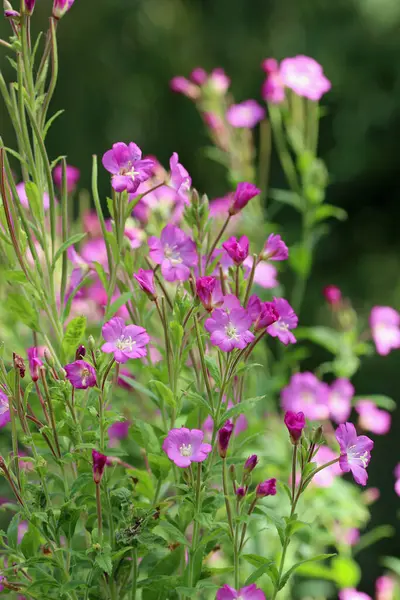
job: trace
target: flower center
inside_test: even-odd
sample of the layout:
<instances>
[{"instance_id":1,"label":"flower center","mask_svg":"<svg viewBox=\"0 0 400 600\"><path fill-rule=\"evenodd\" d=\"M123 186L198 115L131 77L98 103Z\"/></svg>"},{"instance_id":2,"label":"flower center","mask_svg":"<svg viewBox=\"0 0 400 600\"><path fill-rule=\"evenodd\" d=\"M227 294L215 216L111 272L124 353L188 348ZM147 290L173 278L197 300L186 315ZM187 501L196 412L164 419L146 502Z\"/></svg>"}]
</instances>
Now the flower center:
<instances>
[{"instance_id":1,"label":"flower center","mask_svg":"<svg viewBox=\"0 0 400 600\"><path fill-rule=\"evenodd\" d=\"M348 456L351 460L352 459L360 460L364 468L367 468L369 460L369 455L368 451L362 452L364 453L359 453L356 446L355 445L348 448Z\"/></svg>"},{"instance_id":2,"label":"flower center","mask_svg":"<svg viewBox=\"0 0 400 600\"><path fill-rule=\"evenodd\" d=\"M181 264L183 261L178 250L175 246L171 248L167 243L164 248L164 254L166 258L170 260L171 264L174 265Z\"/></svg>"},{"instance_id":3,"label":"flower center","mask_svg":"<svg viewBox=\"0 0 400 600\"><path fill-rule=\"evenodd\" d=\"M83 368L81 371L81 375L82 383L85 385L90 374L88 369L87 368Z\"/></svg>"},{"instance_id":4,"label":"flower center","mask_svg":"<svg viewBox=\"0 0 400 600\"><path fill-rule=\"evenodd\" d=\"M277 320L276 324L282 332L283 331L288 331L289 327L288 324L280 319Z\"/></svg>"},{"instance_id":5,"label":"flower center","mask_svg":"<svg viewBox=\"0 0 400 600\"><path fill-rule=\"evenodd\" d=\"M302 392L300 395L302 402L304 402L306 404L312 404L315 400L315 399L314 395L310 392Z\"/></svg>"},{"instance_id":6,"label":"flower center","mask_svg":"<svg viewBox=\"0 0 400 600\"><path fill-rule=\"evenodd\" d=\"M188 457L192 456L192 446L191 444L185 445L187 444L182 444L179 448L179 449L181 456Z\"/></svg>"},{"instance_id":7,"label":"flower center","mask_svg":"<svg viewBox=\"0 0 400 600\"><path fill-rule=\"evenodd\" d=\"M129 336L125 337L124 335L120 335L122 336L117 340L116 345L117 349L122 351L129 350L127 351L132 351L133 346L137 343L131 338L133 337Z\"/></svg>"},{"instance_id":8,"label":"flower center","mask_svg":"<svg viewBox=\"0 0 400 600\"><path fill-rule=\"evenodd\" d=\"M228 338L231 339L238 339L239 336L238 335L236 327L230 322L229 323L225 328L225 332Z\"/></svg>"}]
</instances>

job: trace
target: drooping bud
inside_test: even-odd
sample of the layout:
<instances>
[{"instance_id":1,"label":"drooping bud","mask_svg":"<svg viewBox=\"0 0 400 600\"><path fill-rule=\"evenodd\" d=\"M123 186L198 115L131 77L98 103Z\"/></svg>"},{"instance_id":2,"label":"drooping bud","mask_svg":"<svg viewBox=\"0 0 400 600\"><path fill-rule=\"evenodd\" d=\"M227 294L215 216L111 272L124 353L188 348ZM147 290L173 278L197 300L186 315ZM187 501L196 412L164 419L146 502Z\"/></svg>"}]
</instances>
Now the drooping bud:
<instances>
[{"instance_id":1,"label":"drooping bud","mask_svg":"<svg viewBox=\"0 0 400 600\"><path fill-rule=\"evenodd\" d=\"M86 354L86 350L85 346L81 345L77 348L75 355L75 360L80 360L84 358Z\"/></svg>"},{"instance_id":2,"label":"drooping bud","mask_svg":"<svg viewBox=\"0 0 400 600\"><path fill-rule=\"evenodd\" d=\"M253 471L256 466L258 462L258 458L257 455L253 454L246 461L244 465L244 472L245 474L249 474Z\"/></svg>"},{"instance_id":3,"label":"drooping bud","mask_svg":"<svg viewBox=\"0 0 400 600\"><path fill-rule=\"evenodd\" d=\"M16 18L20 17L20 13L16 10L14 10L12 6L8 0L3 0L4 14L6 18Z\"/></svg>"},{"instance_id":4,"label":"drooping bud","mask_svg":"<svg viewBox=\"0 0 400 600\"><path fill-rule=\"evenodd\" d=\"M237 188L234 195L233 202L229 210L230 215L234 215L241 211L248 203L254 197L261 193L261 190L257 188L254 184L246 182L242 182L237 185Z\"/></svg>"},{"instance_id":5,"label":"drooping bud","mask_svg":"<svg viewBox=\"0 0 400 600\"><path fill-rule=\"evenodd\" d=\"M284 422L289 432L291 440L293 444L297 444L302 435L302 432L305 427L305 416L303 412L295 413L291 411L287 411L284 418Z\"/></svg>"},{"instance_id":6,"label":"drooping bud","mask_svg":"<svg viewBox=\"0 0 400 600\"><path fill-rule=\"evenodd\" d=\"M106 456L95 450L92 450L93 470L93 479L96 484L100 483L103 475L105 466L107 462L107 456Z\"/></svg>"},{"instance_id":7,"label":"drooping bud","mask_svg":"<svg viewBox=\"0 0 400 600\"><path fill-rule=\"evenodd\" d=\"M27 349L29 365L30 374L33 382L37 382L39 378L39 368L43 365L42 361L38 357L38 347L31 347Z\"/></svg>"},{"instance_id":8,"label":"drooping bud","mask_svg":"<svg viewBox=\"0 0 400 600\"><path fill-rule=\"evenodd\" d=\"M227 451L229 444L230 438L232 434L234 426L230 420L227 420L223 427L218 431L218 448L219 454L221 458L226 458Z\"/></svg>"},{"instance_id":9,"label":"drooping bud","mask_svg":"<svg viewBox=\"0 0 400 600\"><path fill-rule=\"evenodd\" d=\"M65 14L67 12L68 12L74 3L74 0L54 0L53 9L53 17L57 19L61 19Z\"/></svg>"},{"instance_id":10,"label":"drooping bud","mask_svg":"<svg viewBox=\"0 0 400 600\"><path fill-rule=\"evenodd\" d=\"M258 485L256 489L256 497L259 498L274 495L276 494L276 481L275 477L265 481L259 484Z\"/></svg>"},{"instance_id":11,"label":"drooping bud","mask_svg":"<svg viewBox=\"0 0 400 600\"><path fill-rule=\"evenodd\" d=\"M138 283L142 291L144 291L151 301L155 301L157 294L154 282L154 274L153 270L147 270L140 268L136 274L132 274Z\"/></svg>"}]
</instances>

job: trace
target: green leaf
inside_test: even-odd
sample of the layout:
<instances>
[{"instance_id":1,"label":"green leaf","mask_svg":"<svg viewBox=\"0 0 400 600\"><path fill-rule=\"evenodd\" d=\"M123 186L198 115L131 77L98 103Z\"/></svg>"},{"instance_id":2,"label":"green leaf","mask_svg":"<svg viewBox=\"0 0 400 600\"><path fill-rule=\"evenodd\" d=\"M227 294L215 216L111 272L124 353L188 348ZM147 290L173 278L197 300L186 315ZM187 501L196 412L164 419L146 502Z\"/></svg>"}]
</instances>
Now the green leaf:
<instances>
[{"instance_id":1,"label":"green leaf","mask_svg":"<svg viewBox=\"0 0 400 600\"><path fill-rule=\"evenodd\" d=\"M71 352L76 350L82 340L85 333L87 320L85 316L78 316L73 319L67 326L64 336L62 344L64 350L67 355Z\"/></svg>"},{"instance_id":2,"label":"green leaf","mask_svg":"<svg viewBox=\"0 0 400 600\"><path fill-rule=\"evenodd\" d=\"M75 496L78 492L82 491L85 487L91 484L93 484L93 474L91 473L82 473L77 477L79 478L75 479L71 487L70 491L70 495L71 497Z\"/></svg>"},{"instance_id":3,"label":"green leaf","mask_svg":"<svg viewBox=\"0 0 400 600\"><path fill-rule=\"evenodd\" d=\"M19 515L15 514L11 520L7 530L7 539L8 545L15 549L17 548L18 531L18 527L20 520Z\"/></svg>"},{"instance_id":4,"label":"green leaf","mask_svg":"<svg viewBox=\"0 0 400 600\"><path fill-rule=\"evenodd\" d=\"M327 204L323 204L317 208L314 213L313 217L315 222L322 221L331 217L335 218L341 221L345 221L348 217L347 212L343 209L339 207L333 205Z\"/></svg>"},{"instance_id":5,"label":"green leaf","mask_svg":"<svg viewBox=\"0 0 400 600\"><path fill-rule=\"evenodd\" d=\"M82 239L86 237L87 233L80 233L72 236L61 245L57 251L54 257L51 267L52 271L55 269L57 261L61 258L63 254L69 247L79 243Z\"/></svg>"},{"instance_id":6,"label":"green leaf","mask_svg":"<svg viewBox=\"0 0 400 600\"><path fill-rule=\"evenodd\" d=\"M354 555L382 539L387 538L394 536L395 532L394 528L388 525L382 525L375 528L369 531L365 534L361 536L359 540L352 550Z\"/></svg>"},{"instance_id":7,"label":"green leaf","mask_svg":"<svg viewBox=\"0 0 400 600\"><path fill-rule=\"evenodd\" d=\"M311 266L312 262L312 254L310 249L301 244L297 244L290 248L289 261L290 265L295 272L302 277L307 277L310 271Z\"/></svg>"},{"instance_id":8,"label":"green leaf","mask_svg":"<svg viewBox=\"0 0 400 600\"><path fill-rule=\"evenodd\" d=\"M324 348L333 354L339 354L343 341L343 337L339 332L327 327L317 326L319 327L301 327L296 330L296 336L298 340L308 340Z\"/></svg>"},{"instance_id":9,"label":"green leaf","mask_svg":"<svg viewBox=\"0 0 400 600\"><path fill-rule=\"evenodd\" d=\"M188 390L184 392L184 396L185 396L191 400L192 400L196 408L199 404L202 405L207 411L207 413L210 413L213 417L213 413L212 408L206 398L200 394L192 390Z\"/></svg>"},{"instance_id":10,"label":"green leaf","mask_svg":"<svg viewBox=\"0 0 400 600\"><path fill-rule=\"evenodd\" d=\"M24 535L20 544L20 548L25 557L29 558L35 555L39 547L41 541L40 534L37 528L31 523L29 523L28 530Z\"/></svg>"},{"instance_id":11,"label":"green leaf","mask_svg":"<svg viewBox=\"0 0 400 600\"><path fill-rule=\"evenodd\" d=\"M259 567L263 565L267 562L266 558L256 554L245 554L241 556L244 559L250 564L255 567Z\"/></svg>"},{"instance_id":12,"label":"green leaf","mask_svg":"<svg viewBox=\"0 0 400 600\"><path fill-rule=\"evenodd\" d=\"M160 444L152 426L145 422L137 419L134 422L131 429L131 435L137 444L142 448L143 448L150 453L156 453L160 451Z\"/></svg>"},{"instance_id":13,"label":"green leaf","mask_svg":"<svg viewBox=\"0 0 400 600\"><path fill-rule=\"evenodd\" d=\"M7 295L6 306L7 308L14 317L35 331L39 331L38 316L31 302L22 294L10 293Z\"/></svg>"},{"instance_id":14,"label":"green leaf","mask_svg":"<svg viewBox=\"0 0 400 600\"><path fill-rule=\"evenodd\" d=\"M161 399L163 399L171 408L176 409L176 402L172 391L170 388L160 381L154 380L149 381L149 385L155 387Z\"/></svg>"},{"instance_id":15,"label":"green leaf","mask_svg":"<svg viewBox=\"0 0 400 600\"><path fill-rule=\"evenodd\" d=\"M5 280L10 283L17 283L24 284L28 283L26 277L26 276L23 271L19 270L6 270L1 272L1 278Z\"/></svg>"},{"instance_id":16,"label":"green leaf","mask_svg":"<svg viewBox=\"0 0 400 600\"><path fill-rule=\"evenodd\" d=\"M275 189L269 189L269 196L274 200L281 203L286 204L291 206L300 212L304 212L306 206L303 198L299 195L293 192L287 190Z\"/></svg>"},{"instance_id":17,"label":"green leaf","mask_svg":"<svg viewBox=\"0 0 400 600\"><path fill-rule=\"evenodd\" d=\"M256 582L259 578L265 574L269 576L274 585L276 585L279 576L278 569L273 561L267 561L262 565L255 570L247 579L245 583L245 587L246 586L250 585Z\"/></svg>"},{"instance_id":18,"label":"green leaf","mask_svg":"<svg viewBox=\"0 0 400 600\"><path fill-rule=\"evenodd\" d=\"M400 577L400 559L395 557L384 557L382 560L382 564L392 571Z\"/></svg>"},{"instance_id":19,"label":"green leaf","mask_svg":"<svg viewBox=\"0 0 400 600\"><path fill-rule=\"evenodd\" d=\"M162 480L166 478L171 468L172 464L170 460L166 456L153 454L149 453L147 457L149 462L150 467L155 477Z\"/></svg>"},{"instance_id":20,"label":"green leaf","mask_svg":"<svg viewBox=\"0 0 400 600\"><path fill-rule=\"evenodd\" d=\"M335 581L340 588L356 588L361 578L361 570L356 561L349 557L339 556L335 556L331 562L331 569L332 569Z\"/></svg>"},{"instance_id":21,"label":"green leaf","mask_svg":"<svg viewBox=\"0 0 400 600\"><path fill-rule=\"evenodd\" d=\"M106 272L101 264L93 260L92 265L95 269L98 276L102 284L104 289L107 290L108 285L107 276Z\"/></svg>"},{"instance_id":22,"label":"green leaf","mask_svg":"<svg viewBox=\"0 0 400 600\"><path fill-rule=\"evenodd\" d=\"M149 573L150 577L154 576L171 575L178 570L182 557L183 547L181 546L170 552L169 552L159 561L156 564Z\"/></svg>"},{"instance_id":23,"label":"green leaf","mask_svg":"<svg viewBox=\"0 0 400 600\"><path fill-rule=\"evenodd\" d=\"M103 553L97 555L95 559L95 565L99 567L101 571L105 572L109 575L113 574L112 573L112 562L111 555L108 553L103 552Z\"/></svg>"},{"instance_id":24,"label":"green leaf","mask_svg":"<svg viewBox=\"0 0 400 600\"><path fill-rule=\"evenodd\" d=\"M184 331L182 325L176 321L173 321L169 323L169 325L170 333L173 345L174 348L180 350L180 349L182 342Z\"/></svg>"},{"instance_id":25,"label":"green leaf","mask_svg":"<svg viewBox=\"0 0 400 600\"><path fill-rule=\"evenodd\" d=\"M111 319L114 315L122 306L126 305L129 300L133 297L133 292L125 292L119 296L110 306L108 309L104 319L107 321Z\"/></svg>"},{"instance_id":26,"label":"green leaf","mask_svg":"<svg viewBox=\"0 0 400 600\"><path fill-rule=\"evenodd\" d=\"M65 112L65 109L60 109L53 115L49 118L44 128L43 133L43 138L45 139L48 132L51 126L58 117Z\"/></svg>"},{"instance_id":27,"label":"green leaf","mask_svg":"<svg viewBox=\"0 0 400 600\"><path fill-rule=\"evenodd\" d=\"M305 559L296 563L289 569L285 573L280 580L279 585L279 590L283 589L283 588L287 583L290 577L299 566L306 563L310 562L321 561L335 556L335 554L321 554L311 558Z\"/></svg>"},{"instance_id":28,"label":"green leaf","mask_svg":"<svg viewBox=\"0 0 400 600\"><path fill-rule=\"evenodd\" d=\"M396 402L391 398L387 396L383 395L367 394L362 396L360 395L354 396L352 402L353 405L362 400L369 400L373 402L377 407L385 409L389 411L395 410L397 406Z\"/></svg>"},{"instance_id":29,"label":"green leaf","mask_svg":"<svg viewBox=\"0 0 400 600\"><path fill-rule=\"evenodd\" d=\"M153 533L160 536L168 542L178 542L184 545L190 545L184 534L177 527L171 523L167 521L163 520L153 529Z\"/></svg>"},{"instance_id":30,"label":"green leaf","mask_svg":"<svg viewBox=\"0 0 400 600\"><path fill-rule=\"evenodd\" d=\"M221 386L221 376L220 371L215 358L209 356L205 356L205 361L208 369L218 388L219 387Z\"/></svg>"},{"instance_id":31,"label":"green leaf","mask_svg":"<svg viewBox=\"0 0 400 600\"><path fill-rule=\"evenodd\" d=\"M218 427L220 427L226 420L231 419L239 415L249 413L247 412L253 411L256 404L265 398L265 394L264 396L260 396L248 399L241 402L237 404L225 412L222 416L219 423Z\"/></svg>"}]
</instances>

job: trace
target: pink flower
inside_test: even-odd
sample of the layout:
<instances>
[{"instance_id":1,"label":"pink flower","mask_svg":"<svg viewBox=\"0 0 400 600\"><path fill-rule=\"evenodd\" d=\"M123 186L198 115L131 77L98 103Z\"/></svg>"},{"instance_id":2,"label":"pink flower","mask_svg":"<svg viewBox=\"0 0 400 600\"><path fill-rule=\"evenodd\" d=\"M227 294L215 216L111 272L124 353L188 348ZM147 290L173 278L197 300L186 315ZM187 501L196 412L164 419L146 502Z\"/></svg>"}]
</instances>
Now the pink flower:
<instances>
[{"instance_id":1,"label":"pink flower","mask_svg":"<svg viewBox=\"0 0 400 600\"><path fill-rule=\"evenodd\" d=\"M32 381L38 381L39 377L39 369L43 364L43 363L38 356L38 347L31 347L27 349L28 360L29 362L29 368Z\"/></svg>"},{"instance_id":2,"label":"pink flower","mask_svg":"<svg viewBox=\"0 0 400 600\"><path fill-rule=\"evenodd\" d=\"M118 192L126 191L132 193L136 191L140 184L151 176L154 163L152 159L142 159L142 152L138 146L132 142L127 145L121 141L113 145L112 149L106 152L103 156L102 162L105 169L112 174L112 187Z\"/></svg>"},{"instance_id":3,"label":"pink flower","mask_svg":"<svg viewBox=\"0 0 400 600\"><path fill-rule=\"evenodd\" d=\"M104 469L107 463L107 457L101 453L95 450L92 450L93 472L93 479L96 484L100 484L104 471Z\"/></svg>"},{"instance_id":4,"label":"pink flower","mask_svg":"<svg viewBox=\"0 0 400 600\"><path fill-rule=\"evenodd\" d=\"M242 210L246 206L250 200L262 192L254 184L246 182L240 182L237 186L229 212L232 215L236 214Z\"/></svg>"},{"instance_id":5,"label":"pink flower","mask_svg":"<svg viewBox=\"0 0 400 600\"><path fill-rule=\"evenodd\" d=\"M303 55L299 55L292 58L287 58L281 61L279 70L279 74L283 84L287 87L291 89L297 94L315 101L319 101L322 96L331 89L331 82L324 76L322 67L318 62L311 58Z\"/></svg>"},{"instance_id":6,"label":"pink flower","mask_svg":"<svg viewBox=\"0 0 400 600\"><path fill-rule=\"evenodd\" d=\"M70 194L75 188L78 182L80 177L80 173L79 169L70 165L66 165L66 170L67 190ZM55 183L58 188L62 189L62 169L61 165L57 165L53 171L53 178Z\"/></svg>"},{"instance_id":7,"label":"pink flower","mask_svg":"<svg viewBox=\"0 0 400 600\"><path fill-rule=\"evenodd\" d=\"M266 600L264 592L260 589L254 584L248 586L244 587L237 591L231 587L227 585L225 585L217 591L216 600Z\"/></svg>"},{"instance_id":8,"label":"pink flower","mask_svg":"<svg viewBox=\"0 0 400 600\"><path fill-rule=\"evenodd\" d=\"M163 450L167 455L178 467L183 468L188 467L193 462L203 462L211 451L213 447L207 443L203 443L204 434L201 430L193 429L191 430L183 427L181 428L171 429L168 434L163 443Z\"/></svg>"},{"instance_id":9,"label":"pink flower","mask_svg":"<svg viewBox=\"0 0 400 600\"><path fill-rule=\"evenodd\" d=\"M111 441L117 440L124 439L128 436L129 432L130 425L130 421L126 420L121 422L116 422L108 428L108 435ZM130 387L129 385L129 389L131 389Z\"/></svg>"},{"instance_id":10,"label":"pink flower","mask_svg":"<svg viewBox=\"0 0 400 600\"><path fill-rule=\"evenodd\" d=\"M265 116L265 110L254 100L250 99L238 104L234 104L229 107L226 114L226 119L231 126L238 128L254 128Z\"/></svg>"},{"instance_id":11,"label":"pink flower","mask_svg":"<svg viewBox=\"0 0 400 600\"><path fill-rule=\"evenodd\" d=\"M200 95L200 90L197 85L195 85L183 76L176 76L170 80L170 86L171 90L177 93L181 93L191 99L196 100Z\"/></svg>"},{"instance_id":12,"label":"pink flower","mask_svg":"<svg viewBox=\"0 0 400 600\"><path fill-rule=\"evenodd\" d=\"M157 294L155 287L154 280L154 274L153 270L145 270L140 268L137 274L133 274L133 278L134 277L138 283L141 289L148 295L150 299L154 300L156 298Z\"/></svg>"},{"instance_id":13,"label":"pink flower","mask_svg":"<svg viewBox=\"0 0 400 600\"><path fill-rule=\"evenodd\" d=\"M197 260L196 246L193 240L180 229L169 223L161 233L160 239L153 236L149 238L148 242L150 249L150 258L157 264L161 264L161 273L166 280L171 282L176 281L186 281L190 275L190 267L196 266Z\"/></svg>"},{"instance_id":14,"label":"pink flower","mask_svg":"<svg viewBox=\"0 0 400 600\"><path fill-rule=\"evenodd\" d=\"M355 408L359 415L359 426L363 429L379 435L384 435L389 432L391 425L391 415L387 411L378 409L372 401L366 400L357 401Z\"/></svg>"},{"instance_id":15,"label":"pink flower","mask_svg":"<svg viewBox=\"0 0 400 600\"><path fill-rule=\"evenodd\" d=\"M224 299L222 293L221 285L219 280L212 276L205 276L207 277L196 278L196 288L197 294L201 302L206 310L210 312L215 308L220 307L223 303Z\"/></svg>"},{"instance_id":16,"label":"pink flower","mask_svg":"<svg viewBox=\"0 0 400 600\"><path fill-rule=\"evenodd\" d=\"M59 19L63 17L67 11L69 11L73 4L74 4L74 0L54 0L53 7L53 13L52 13L54 18Z\"/></svg>"},{"instance_id":17,"label":"pink flower","mask_svg":"<svg viewBox=\"0 0 400 600\"><path fill-rule=\"evenodd\" d=\"M247 310L242 307L235 296L225 296L223 308L214 310L210 318L205 321L205 329L211 334L210 339L211 343L226 352L230 352L235 348L243 349L254 340L254 334L248 330L252 324L251 318Z\"/></svg>"},{"instance_id":18,"label":"pink flower","mask_svg":"<svg viewBox=\"0 0 400 600\"><path fill-rule=\"evenodd\" d=\"M183 201L188 202L188 193L189 193L192 181L190 176L188 172L183 165L179 161L179 156L175 151L170 158L170 163L171 179L170 184L172 188L176 191L178 195Z\"/></svg>"},{"instance_id":19,"label":"pink flower","mask_svg":"<svg viewBox=\"0 0 400 600\"><path fill-rule=\"evenodd\" d=\"M277 479L273 478L258 484L256 488L256 495L258 498L265 497L272 495L276 495L276 480Z\"/></svg>"},{"instance_id":20,"label":"pink flower","mask_svg":"<svg viewBox=\"0 0 400 600\"><path fill-rule=\"evenodd\" d=\"M230 83L230 79L222 68L215 68L211 73L208 79L208 84L213 91L219 94L225 94L229 87Z\"/></svg>"},{"instance_id":21,"label":"pink flower","mask_svg":"<svg viewBox=\"0 0 400 600\"><path fill-rule=\"evenodd\" d=\"M271 234L268 238L260 257L264 260L280 261L288 259L288 248L284 241L282 240L280 235Z\"/></svg>"},{"instance_id":22,"label":"pink flower","mask_svg":"<svg viewBox=\"0 0 400 600\"><path fill-rule=\"evenodd\" d=\"M357 591L355 588L347 588L340 591L339 592L339 600L372 600L370 596L362 592Z\"/></svg>"},{"instance_id":23,"label":"pink flower","mask_svg":"<svg viewBox=\"0 0 400 600\"><path fill-rule=\"evenodd\" d=\"M124 320L119 317L115 317L103 325L102 330L102 334L106 342L101 348L104 353L114 353L115 360L119 363L125 363L130 359L141 358L147 355L146 345L150 341L150 337L144 328L136 325L131 325L125 326Z\"/></svg>"},{"instance_id":24,"label":"pink flower","mask_svg":"<svg viewBox=\"0 0 400 600\"><path fill-rule=\"evenodd\" d=\"M370 316L370 325L372 332L372 336L375 343L377 352L381 355L387 355L393 349L400 348L400 314L393 308L386 306L376 306L372 308Z\"/></svg>"},{"instance_id":25,"label":"pink flower","mask_svg":"<svg viewBox=\"0 0 400 600\"><path fill-rule=\"evenodd\" d=\"M227 420L223 427L218 430L218 447L219 455L222 459L226 457L230 439L234 428L233 421Z\"/></svg>"},{"instance_id":26,"label":"pink flower","mask_svg":"<svg viewBox=\"0 0 400 600\"><path fill-rule=\"evenodd\" d=\"M341 470L339 464L335 462L335 464L325 468L317 473L313 478L313 483L319 487L324 488L331 487L336 477L341 475ZM319 467L337 458L337 454L332 451L329 447L325 446L321 446L318 451L313 460L317 463L318 467Z\"/></svg>"},{"instance_id":27,"label":"pink flower","mask_svg":"<svg viewBox=\"0 0 400 600\"><path fill-rule=\"evenodd\" d=\"M240 266L244 261L247 257L249 252L249 241L247 236L243 236L238 240L233 236L221 245L226 251L235 264L235 265Z\"/></svg>"},{"instance_id":28,"label":"pink flower","mask_svg":"<svg viewBox=\"0 0 400 600\"><path fill-rule=\"evenodd\" d=\"M257 455L253 454L246 461L244 465L244 472L247 474L251 473L254 469L258 463L258 459Z\"/></svg>"},{"instance_id":29,"label":"pink flower","mask_svg":"<svg viewBox=\"0 0 400 600\"><path fill-rule=\"evenodd\" d=\"M323 289L323 293L326 300L332 307L336 307L337 306L341 303L342 295L341 290L336 286L332 285L328 285Z\"/></svg>"},{"instance_id":30,"label":"pink flower","mask_svg":"<svg viewBox=\"0 0 400 600\"><path fill-rule=\"evenodd\" d=\"M395 582L393 578L387 575L383 575L376 580L375 586L376 596L376 600L394 600L395 596Z\"/></svg>"},{"instance_id":31,"label":"pink flower","mask_svg":"<svg viewBox=\"0 0 400 600\"><path fill-rule=\"evenodd\" d=\"M32 14L34 9L36 0L24 0L24 4L25 12L30 15Z\"/></svg>"},{"instance_id":32,"label":"pink flower","mask_svg":"<svg viewBox=\"0 0 400 600\"><path fill-rule=\"evenodd\" d=\"M8 398L4 392L0 389L0 428L3 427L9 423L10 421L9 403Z\"/></svg>"},{"instance_id":33,"label":"pink flower","mask_svg":"<svg viewBox=\"0 0 400 600\"><path fill-rule=\"evenodd\" d=\"M271 302L262 302L256 295L252 295L249 299L247 309L252 319L255 331L261 330L271 325L279 319L279 315L273 303Z\"/></svg>"},{"instance_id":34,"label":"pink flower","mask_svg":"<svg viewBox=\"0 0 400 600\"><path fill-rule=\"evenodd\" d=\"M197 85L201 86L201 85L205 84L208 78L208 74L207 73L204 69L200 67L197 67L191 72L190 77L191 81Z\"/></svg>"},{"instance_id":35,"label":"pink flower","mask_svg":"<svg viewBox=\"0 0 400 600\"><path fill-rule=\"evenodd\" d=\"M305 427L305 416L303 412L296 413L289 410L285 412L284 422L289 432L290 437L293 443L297 444L302 435L302 433Z\"/></svg>"},{"instance_id":36,"label":"pink flower","mask_svg":"<svg viewBox=\"0 0 400 600\"><path fill-rule=\"evenodd\" d=\"M90 364L83 360L76 360L75 362L65 365L64 368L67 374L67 378L75 389L86 389L90 387L94 387L96 384L96 372L94 368Z\"/></svg>"},{"instance_id":37,"label":"pink flower","mask_svg":"<svg viewBox=\"0 0 400 600\"><path fill-rule=\"evenodd\" d=\"M289 343L296 343L296 339L294 335L290 330L296 328L298 323L298 318L288 301L282 298L278 298L274 297L273 304L279 315L279 319L277 321L267 328L267 333L273 337L278 337L279 340L286 345Z\"/></svg>"},{"instance_id":38,"label":"pink flower","mask_svg":"<svg viewBox=\"0 0 400 600\"><path fill-rule=\"evenodd\" d=\"M328 385L318 380L312 372L295 373L286 387L282 389L281 396L282 407L286 410L297 412L302 411L307 419L314 420L319 420L329 418L329 408L328 404L329 390Z\"/></svg>"},{"instance_id":39,"label":"pink flower","mask_svg":"<svg viewBox=\"0 0 400 600\"><path fill-rule=\"evenodd\" d=\"M364 487L368 479L368 475L366 469L370 461L371 453L374 443L371 439L366 436L357 436L356 429L352 423L346 423L340 425L337 429L335 435L340 447L341 454L339 464L342 471L347 472L351 471L356 482Z\"/></svg>"},{"instance_id":40,"label":"pink flower","mask_svg":"<svg viewBox=\"0 0 400 600\"><path fill-rule=\"evenodd\" d=\"M257 265L255 271L254 279L254 283L265 289L272 289L278 286L277 276L277 269L271 264L263 261L259 261ZM244 261L243 265L245 269L245 278L246 280L251 271L254 259L250 256Z\"/></svg>"},{"instance_id":41,"label":"pink flower","mask_svg":"<svg viewBox=\"0 0 400 600\"><path fill-rule=\"evenodd\" d=\"M354 395L354 387L347 378L339 378L331 384L329 392L329 407L331 418L338 424L345 422L351 414L351 402Z\"/></svg>"},{"instance_id":42,"label":"pink flower","mask_svg":"<svg viewBox=\"0 0 400 600\"><path fill-rule=\"evenodd\" d=\"M267 72L267 77L262 86L261 94L263 99L267 102L269 102L272 104L280 104L284 101L285 97L285 91L284 86L282 80L280 76L278 64L274 59L268 59L264 62L272 61L269 69Z\"/></svg>"},{"instance_id":43,"label":"pink flower","mask_svg":"<svg viewBox=\"0 0 400 600\"><path fill-rule=\"evenodd\" d=\"M16 189L18 194L19 199L21 203L25 208L29 208L29 201L28 197L26 193L25 182L21 182L16 185ZM49 196L47 192L44 192L43 197L43 206L46 212L49 208L50 204L50 200Z\"/></svg>"}]
</instances>

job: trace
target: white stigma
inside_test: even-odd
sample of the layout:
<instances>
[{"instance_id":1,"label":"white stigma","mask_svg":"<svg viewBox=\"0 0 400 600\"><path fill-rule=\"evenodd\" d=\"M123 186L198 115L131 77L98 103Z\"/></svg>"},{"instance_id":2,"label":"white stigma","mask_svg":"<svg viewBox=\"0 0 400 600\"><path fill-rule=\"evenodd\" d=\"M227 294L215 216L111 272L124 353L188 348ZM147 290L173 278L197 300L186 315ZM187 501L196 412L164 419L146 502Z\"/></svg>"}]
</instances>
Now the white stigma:
<instances>
[{"instance_id":1,"label":"white stigma","mask_svg":"<svg viewBox=\"0 0 400 600\"><path fill-rule=\"evenodd\" d=\"M87 380L89 376L89 370L87 368L83 368L81 372L82 383L85 385L86 385Z\"/></svg>"},{"instance_id":2,"label":"white stigma","mask_svg":"<svg viewBox=\"0 0 400 600\"><path fill-rule=\"evenodd\" d=\"M239 336L238 335L236 327L231 323L229 323L225 328L225 332L228 338L231 339L238 339Z\"/></svg>"},{"instance_id":3,"label":"white stigma","mask_svg":"<svg viewBox=\"0 0 400 600\"><path fill-rule=\"evenodd\" d=\"M116 345L117 349L122 351L129 350L127 351L132 351L133 346L137 343L131 338L133 337L129 336L125 337L124 335L120 335L122 336L117 340Z\"/></svg>"},{"instance_id":4,"label":"white stigma","mask_svg":"<svg viewBox=\"0 0 400 600\"><path fill-rule=\"evenodd\" d=\"M185 445L187 444L182 444L179 448L179 449L181 456L188 457L192 456L192 446L191 444Z\"/></svg>"},{"instance_id":5,"label":"white stigma","mask_svg":"<svg viewBox=\"0 0 400 600\"><path fill-rule=\"evenodd\" d=\"M181 264L183 261L178 250L174 247L171 248L169 245L165 245L164 249L164 253L166 258L169 259L173 266L174 265Z\"/></svg>"}]
</instances>

